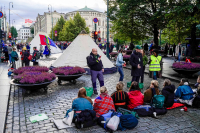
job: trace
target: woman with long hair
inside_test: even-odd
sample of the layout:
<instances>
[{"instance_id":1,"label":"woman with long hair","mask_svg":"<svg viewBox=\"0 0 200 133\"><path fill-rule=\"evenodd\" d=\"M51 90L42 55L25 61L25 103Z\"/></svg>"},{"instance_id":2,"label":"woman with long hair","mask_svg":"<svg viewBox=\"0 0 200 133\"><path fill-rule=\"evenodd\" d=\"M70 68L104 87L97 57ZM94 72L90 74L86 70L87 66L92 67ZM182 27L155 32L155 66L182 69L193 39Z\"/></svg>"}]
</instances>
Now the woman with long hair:
<instances>
[{"instance_id":1,"label":"woman with long hair","mask_svg":"<svg viewBox=\"0 0 200 133\"><path fill-rule=\"evenodd\" d=\"M93 110L93 105L92 107L93 102L92 102L91 98L86 96L86 89L84 88L80 88L78 94L77 98L73 99L72 104L72 108L67 111L66 116L69 115L67 114L73 110L76 112L74 112L74 116L75 116L80 113L82 113L80 112L87 109L88 110Z\"/></svg>"},{"instance_id":2,"label":"woman with long hair","mask_svg":"<svg viewBox=\"0 0 200 133\"><path fill-rule=\"evenodd\" d=\"M129 100L128 109L129 109L131 110L140 105L143 105L144 101L144 97L143 94L142 94L138 84L136 81L133 81L130 88L129 87L128 97L129 95Z\"/></svg>"},{"instance_id":3,"label":"woman with long hair","mask_svg":"<svg viewBox=\"0 0 200 133\"><path fill-rule=\"evenodd\" d=\"M157 80L152 80L150 86L144 93L144 102L146 103L150 103L152 99L153 95L152 89L155 89L156 94L159 95L159 84Z\"/></svg>"}]
</instances>

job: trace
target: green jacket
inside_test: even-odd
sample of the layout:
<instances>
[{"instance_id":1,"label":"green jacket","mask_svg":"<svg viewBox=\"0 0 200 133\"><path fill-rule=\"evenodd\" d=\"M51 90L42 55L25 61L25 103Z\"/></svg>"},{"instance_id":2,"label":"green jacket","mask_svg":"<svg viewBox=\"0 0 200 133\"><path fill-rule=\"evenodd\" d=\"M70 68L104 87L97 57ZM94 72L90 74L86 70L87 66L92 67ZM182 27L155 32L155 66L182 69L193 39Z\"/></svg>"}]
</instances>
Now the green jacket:
<instances>
[{"instance_id":1,"label":"green jacket","mask_svg":"<svg viewBox=\"0 0 200 133\"><path fill-rule=\"evenodd\" d=\"M16 51L12 51L11 54L11 61L14 62L15 61L14 57L17 57L18 59L18 55Z\"/></svg>"},{"instance_id":2,"label":"green jacket","mask_svg":"<svg viewBox=\"0 0 200 133\"><path fill-rule=\"evenodd\" d=\"M143 58L143 66L144 66L148 63L148 59L146 55L144 55Z\"/></svg>"}]
</instances>

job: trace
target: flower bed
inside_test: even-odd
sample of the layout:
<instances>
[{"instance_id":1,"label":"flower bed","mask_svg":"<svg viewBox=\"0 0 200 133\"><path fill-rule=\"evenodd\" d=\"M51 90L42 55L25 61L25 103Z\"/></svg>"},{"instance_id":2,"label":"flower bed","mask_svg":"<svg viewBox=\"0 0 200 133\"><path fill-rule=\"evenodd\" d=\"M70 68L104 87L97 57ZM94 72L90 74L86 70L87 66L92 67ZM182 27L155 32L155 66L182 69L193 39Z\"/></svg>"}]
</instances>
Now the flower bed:
<instances>
[{"instance_id":1,"label":"flower bed","mask_svg":"<svg viewBox=\"0 0 200 133\"><path fill-rule=\"evenodd\" d=\"M173 63L172 67L176 69L182 69L193 70L200 69L200 64L193 63L189 63L181 62L179 63L178 61L177 63Z\"/></svg>"},{"instance_id":2,"label":"flower bed","mask_svg":"<svg viewBox=\"0 0 200 133\"><path fill-rule=\"evenodd\" d=\"M24 72L28 71L28 72L32 71L43 72L48 72L49 70L47 67L43 66L30 66L26 67L21 67L13 71L15 72L12 72L16 75L21 74Z\"/></svg>"},{"instance_id":3,"label":"flower bed","mask_svg":"<svg viewBox=\"0 0 200 133\"><path fill-rule=\"evenodd\" d=\"M125 55L124 54L123 59L128 59L132 56L130 55Z\"/></svg>"},{"instance_id":4,"label":"flower bed","mask_svg":"<svg viewBox=\"0 0 200 133\"><path fill-rule=\"evenodd\" d=\"M14 81L12 82L19 84L37 84L51 81L55 79L56 77L57 76L53 73L43 72L36 71L33 71L29 72L23 72L23 73L16 76L14 76Z\"/></svg>"},{"instance_id":5,"label":"flower bed","mask_svg":"<svg viewBox=\"0 0 200 133\"><path fill-rule=\"evenodd\" d=\"M53 72L57 75L72 75L81 74L86 72L83 68L79 67L75 67L67 66L68 67L64 66L66 67L61 67L53 68Z\"/></svg>"}]
</instances>

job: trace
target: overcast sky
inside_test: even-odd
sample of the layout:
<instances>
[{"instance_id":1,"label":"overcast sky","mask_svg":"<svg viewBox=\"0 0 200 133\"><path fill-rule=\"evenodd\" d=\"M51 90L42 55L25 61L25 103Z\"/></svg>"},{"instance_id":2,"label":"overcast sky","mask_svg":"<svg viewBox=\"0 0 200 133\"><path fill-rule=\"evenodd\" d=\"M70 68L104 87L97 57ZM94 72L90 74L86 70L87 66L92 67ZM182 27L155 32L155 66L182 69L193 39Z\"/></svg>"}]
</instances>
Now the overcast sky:
<instances>
[{"instance_id":1,"label":"overcast sky","mask_svg":"<svg viewBox=\"0 0 200 133\"><path fill-rule=\"evenodd\" d=\"M60 13L65 13L83 8L86 6L89 8L99 11L103 12L106 11L106 5L104 1L105 0L0 0L0 11L2 7L3 14L5 12L7 17L7 22L9 22L9 2L13 2L13 7L12 9L12 4L10 4L10 10L11 8L10 15L10 23L12 27L12 22L17 29L21 28L21 26L25 24L25 19L30 19L34 21L35 21L38 14L38 13L43 15L45 13L43 12L48 12L48 5L50 4L52 5L52 9L53 11L55 10Z\"/></svg>"}]
</instances>

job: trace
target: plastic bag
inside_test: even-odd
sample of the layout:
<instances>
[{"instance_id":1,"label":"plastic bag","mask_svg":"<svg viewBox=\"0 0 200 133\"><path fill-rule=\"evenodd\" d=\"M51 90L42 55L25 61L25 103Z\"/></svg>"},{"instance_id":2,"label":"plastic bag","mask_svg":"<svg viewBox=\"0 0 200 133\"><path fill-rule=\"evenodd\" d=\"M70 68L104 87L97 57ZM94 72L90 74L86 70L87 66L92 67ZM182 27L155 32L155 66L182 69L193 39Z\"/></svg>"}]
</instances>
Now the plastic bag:
<instances>
[{"instance_id":1,"label":"plastic bag","mask_svg":"<svg viewBox=\"0 0 200 133\"><path fill-rule=\"evenodd\" d=\"M74 115L74 110L72 110L72 111L68 113L67 117L63 119L63 122L68 125L71 126Z\"/></svg>"},{"instance_id":2,"label":"plastic bag","mask_svg":"<svg viewBox=\"0 0 200 133\"><path fill-rule=\"evenodd\" d=\"M43 120L47 120L48 118L49 117L45 114L40 114L33 116L29 117L29 118L32 124L33 123L38 122Z\"/></svg>"},{"instance_id":3,"label":"plastic bag","mask_svg":"<svg viewBox=\"0 0 200 133\"><path fill-rule=\"evenodd\" d=\"M120 120L118 116L113 116L109 121L107 124L107 127L112 130L115 131L116 131L120 122Z\"/></svg>"}]
</instances>

